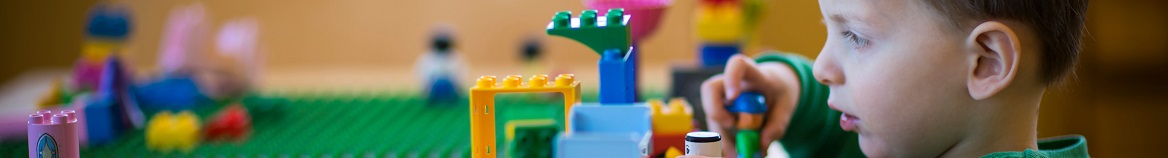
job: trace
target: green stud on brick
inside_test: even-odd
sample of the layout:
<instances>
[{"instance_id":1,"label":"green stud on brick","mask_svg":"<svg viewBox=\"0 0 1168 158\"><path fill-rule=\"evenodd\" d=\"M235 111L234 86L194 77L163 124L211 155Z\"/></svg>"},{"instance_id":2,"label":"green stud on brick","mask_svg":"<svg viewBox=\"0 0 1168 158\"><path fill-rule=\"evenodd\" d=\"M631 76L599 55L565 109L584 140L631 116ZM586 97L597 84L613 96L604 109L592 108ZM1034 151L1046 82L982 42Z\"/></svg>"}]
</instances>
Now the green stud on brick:
<instances>
[{"instance_id":1,"label":"green stud on brick","mask_svg":"<svg viewBox=\"0 0 1168 158\"><path fill-rule=\"evenodd\" d=\"M560 36L571 39L584 44L600 55L606 50L613 49L620 50L621 55L627 53L631 45L630 32L630 28L627 23L629 16L624 14L622 9L609 9L603 19L598 19L596 10L587 10L583 11L579 18L573 21L570 12L565 11L556 13L548 27L546 32L550 35Z\"/></svg>"}]
</instances>

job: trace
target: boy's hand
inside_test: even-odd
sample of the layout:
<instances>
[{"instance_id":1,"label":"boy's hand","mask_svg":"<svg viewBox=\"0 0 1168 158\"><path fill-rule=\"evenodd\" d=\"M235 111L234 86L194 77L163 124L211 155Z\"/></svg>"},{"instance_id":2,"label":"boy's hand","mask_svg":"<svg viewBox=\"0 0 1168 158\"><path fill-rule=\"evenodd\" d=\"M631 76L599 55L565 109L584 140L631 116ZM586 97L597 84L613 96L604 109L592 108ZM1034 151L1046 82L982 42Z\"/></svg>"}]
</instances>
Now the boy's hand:
<instances>
[{"instance_id":1,"label":"boy's hand","mask_svg":"<svg viewBox=\"0 0 1168 158\"><path fill-rule=\"evenodd\" d=\"M782 137L798 102L800 83L798 76L790 66L779 63L771 63L755 64L754 60L743 55L734 55L728 61L723 74L712 77L704 82L701 89L702 103L710 131L719 133L722 137L721 143L723 148L723 155L727 157L734 157L738 156L735 146L737 115L729 113L726 109L727 104L732 102L740 94L745 91L751 91L760 93L766 98L767 114L763 125L761 129L759 146L764 155L771 142Z\"/></svg>"}]
</instances>

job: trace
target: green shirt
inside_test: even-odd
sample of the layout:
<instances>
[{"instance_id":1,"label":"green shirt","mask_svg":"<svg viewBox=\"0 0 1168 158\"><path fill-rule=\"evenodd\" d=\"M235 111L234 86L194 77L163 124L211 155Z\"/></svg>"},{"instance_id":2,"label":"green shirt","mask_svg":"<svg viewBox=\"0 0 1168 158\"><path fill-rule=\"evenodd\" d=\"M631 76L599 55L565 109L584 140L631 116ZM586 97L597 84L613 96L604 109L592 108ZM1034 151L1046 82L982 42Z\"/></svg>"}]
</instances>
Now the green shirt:
<instances>
[{"instance_id":1,"label":"green shirt","mask_svg":"<svg viewBox=\"0 0 1168 158\"><path fill-rule=\"evenodd\" d=\"M865 157L858 146L858 137L856 133L842 130L839 124L840 112L831 109L827 106L826 101L829 94L829 88L817 82L812 73L812 62L806 58L795 54L785 53L765 53L756 58L757 63L772 62L778 62L790 66L800 78L800 90L799 101L791 119L784 137L779 141L791 157ZM1040 157L1088 157L1085 137L1077 135L1043 139L1038 142L1039 150L997 152L982 156L987 158Z\"/></svg>"}]
</instances>

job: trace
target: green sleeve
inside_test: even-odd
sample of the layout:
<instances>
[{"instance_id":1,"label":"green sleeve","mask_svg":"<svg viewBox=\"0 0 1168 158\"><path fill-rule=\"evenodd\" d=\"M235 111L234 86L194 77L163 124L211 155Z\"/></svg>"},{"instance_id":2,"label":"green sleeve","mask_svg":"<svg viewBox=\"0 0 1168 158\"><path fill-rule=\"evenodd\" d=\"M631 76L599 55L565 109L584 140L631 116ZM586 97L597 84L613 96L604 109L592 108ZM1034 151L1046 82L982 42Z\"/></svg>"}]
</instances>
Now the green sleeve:
<instances>
[{"instance_id":1,"label":"green sleeve","mask_svg":"<svg viewBox=\"0 0 1168 158\"><path fill-rule=\"evenodd\" d=\"M830 109L827 104L829 88L817 82L812 73L812 62L804 57L796 54L772 52L768 52L757 57L756 63L777 62L787 64L796 72L800 80L800 91L799 100L785 134L780 141L785 150L794 158L807 157L864 157L859 148L857 134L852 132L843 131L839 124L841 112Z\"/></svg>"}]
</instances>

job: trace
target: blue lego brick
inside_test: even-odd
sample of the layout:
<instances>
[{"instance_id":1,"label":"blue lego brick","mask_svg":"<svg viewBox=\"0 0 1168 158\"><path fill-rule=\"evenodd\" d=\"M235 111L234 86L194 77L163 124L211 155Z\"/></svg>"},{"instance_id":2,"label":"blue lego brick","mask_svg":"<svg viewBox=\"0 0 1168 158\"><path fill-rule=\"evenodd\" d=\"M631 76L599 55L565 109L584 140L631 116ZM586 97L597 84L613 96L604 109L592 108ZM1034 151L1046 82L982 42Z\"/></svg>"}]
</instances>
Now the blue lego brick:
<instances>
[{"instance_id":1,"label":"blue lego brick","mask_svg":"<svg viewBox=\"0 0 1168 158\"><path fill-rule=\"evenodd\" d=\"M562 133L557 137L555 147L557 158L593 158L597 157L614 158L637 158L642 157L642 144L643 138L646 134L622 133L591 133L581 132L568 135Z\"/></svg>"},{"instance_id":2,"label":"blue lego brick","mask_svg":"<svg viewBox=\"0 0 1168 158\"><path fill-rule=\"evenodd\" d=\"M636 54L631 47L629 53L621 54L618 50L612 49L605 52L599 62L600 94L599 102L605 105L630 104L636 102Z\"/></svg>"},{"instance_id":3,"label":"blue lego brick","mask_svg":"<svg viewBox=\"0 0 1168 158\"><path fill-rule=\"evenodd\" d=\"M122 107L118 105L118 100L111 97L97 97L87 104L84 109L85 116L87 137L89 144L102 144L114 140L119 134L123 132L125 125L121 115L123 111Z\"/></svg>"},{"instance_id":4,"label":"blue lego brick","mask_svg":"<svg viewBox=\"0 0 1168 158\"><path fill-rule=\"evenodd\" d=\"M159 110L167 110L178 111L191 109L198 105L207 104L211 103L211 99L201 92L197 84L193 78L189 76L178 76L176 77L168 77L143 86L135 90L138 102L142 107L152 111Z\"/></svg>"},{"instance_id":5,"label":"blue lego brick","mask_svg":"<svg viewBox=\"0 0 1168 158\"><path fill-rule=\"evenodd\" d=\"M576 133L645 133L651 131L651 115L650 108L644 104L628 104L621 106L601 106L594 103L584 103L573 107L572 108L569 119L571 119L571 132Z\"/></svg>"},{"instance_id":6,"label":"blue lego brick","mask_svg":"<svg viewBox=\"0 0 1168 158\"><path fill-rule=\"evenodd\" d=\"M427 93L427 99L430 104L434 104L451 105L446 103L453 103L458 101L460 97L457 86L449 76L445 76L443 77L438 77L433 80L429 82Z\"/></svg>"},{"instance_id":7,"label":"blue lego brick","mask_svg":"<svg viewBox=\"0 0 1168 158\"><path fill-rule=\"evenodd\" d=\"M700 49L701 63L703 67L720 67L725 66L729 58L734 55L740 53L740 47L737 45L729 45L707 44L703 44Z\"/></svg>"},{"instance_id":8,"label":"blue lego brick","mask_svg":"<svg viewBox=\"0 0 1168 158\"><path fill-rule=\"evenodd\" d=\"M765 99L761 94L753 92L744 92L735 99L733 106L727 107L729 112L738 113L747 113L758 114L765 113L766 110Z\"/></svg>"}]
</instances>

